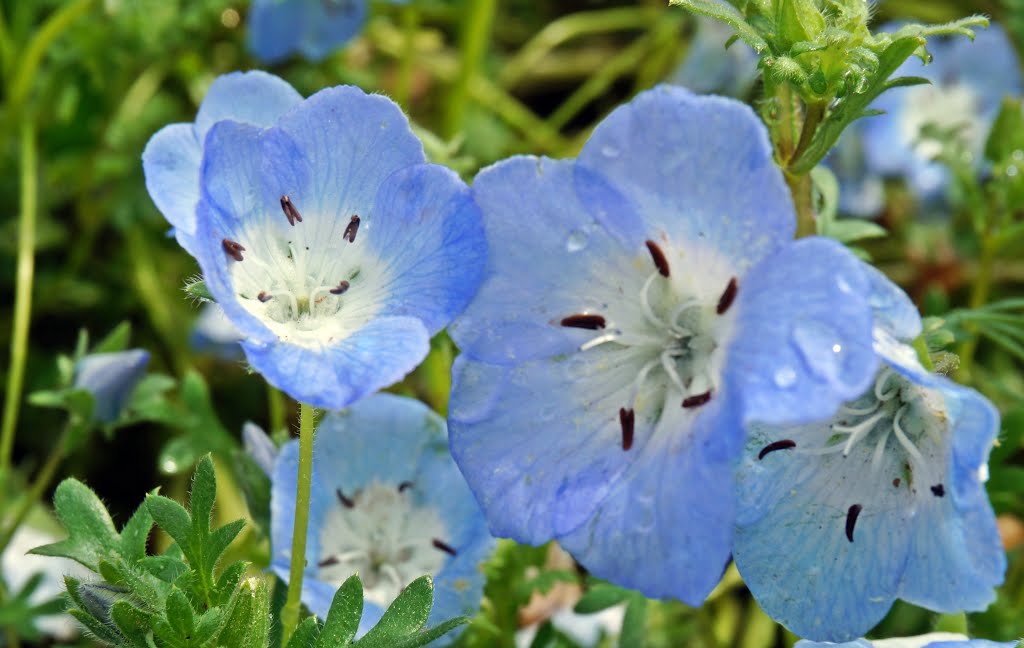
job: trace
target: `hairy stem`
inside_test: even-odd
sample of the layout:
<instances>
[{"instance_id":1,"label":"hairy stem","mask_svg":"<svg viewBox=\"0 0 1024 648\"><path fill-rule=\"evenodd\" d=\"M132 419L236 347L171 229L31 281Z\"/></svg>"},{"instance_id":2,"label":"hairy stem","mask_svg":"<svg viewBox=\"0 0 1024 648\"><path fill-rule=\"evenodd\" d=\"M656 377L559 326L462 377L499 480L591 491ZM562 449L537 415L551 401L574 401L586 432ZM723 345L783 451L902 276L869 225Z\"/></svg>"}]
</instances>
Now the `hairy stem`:
<instances>
[{"instance_id":1,"label":"hairy stem","mask_svg":"<svg viewBox=\"0 0 1024 648\"><path fill-rule=\"evenodd\" d=\"M281 614L283 633L282 644L286 644L298 624L305 562L311 487L314 432L314 408L308 404L300 403L300 425L299 438L300 448L290 569L286 601Z\"/></svg>"}]
</instances>

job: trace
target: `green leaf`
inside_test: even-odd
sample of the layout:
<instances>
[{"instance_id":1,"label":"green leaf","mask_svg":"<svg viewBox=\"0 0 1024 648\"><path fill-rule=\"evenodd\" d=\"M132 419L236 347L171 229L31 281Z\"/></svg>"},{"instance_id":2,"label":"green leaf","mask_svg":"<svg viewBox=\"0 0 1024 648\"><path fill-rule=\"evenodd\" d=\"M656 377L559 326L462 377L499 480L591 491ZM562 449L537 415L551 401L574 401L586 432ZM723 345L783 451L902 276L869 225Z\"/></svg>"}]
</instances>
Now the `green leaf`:
<instances>
[{"instance_id":1,"label":"green leaf","mask_svg":"<svg viewBox=\"0 0 1024 648\"><path fill-rule=\"evenodd\" d=\"M118 325L99 342L93 348L91 353L107 353L118 352L127 350L131 334L131 322L125 321Z\"/></svg>"},{"instance_id":2,"label":"green leaf","mask_svg":"<svg viewBox=\"0 0 1024 648\"><path fill-rule=\"evenodd\" d=\"M836 177L832 171L826 167L819 165L810 171L813 188L817 197L818 206L816 210L818 215L816 223L819 235L830 226L834 220L838 211L840 186Z\"/></svg>"},{"instance_id":3,"label":"green leaf","mask_svg":"<svg viewBox=\"0 0 1024 648\"><path fill-rule=\"evenodd\" d=\"M1024 150L1024 104L1021 100L1007 97L1002 102L999 113L994 121L985 146L985 155L988 160L995 162L1008 159L1017 151Z\"/></svg>"},{"instance_id":4,"label":"green leaf","mask_svg":"<svg viewBox=\"0 0 1024 648\"><path fill-rule=\"evenodd\" d=\"M726 23L734 29L738 37L753 48L757 53L762 53L768 50L768 44L760 34L744 18L735 8L710 0L670 0L670 4L680 6L692 12Z\"/></svg>"},{"instance_id":5,"label":"green leaf","mask_svg":"<svg viewBox=\"0 0 1024 648\"><path fill-rule=\"evenodd\" d=\"M853 218L833 220L821 234L837 240L843 243L850 243L862 240L887 237L888 233L883 227L871 221Z\"/></svg>"},{"instance_id":6,"label":"green leaf","mask_svg":"<svg viewBox=\"0 0 1024 648\"><path fill-rule=\"evenodd\" d=\"M108 644L119 646L123 645L123 639L117 631L109 627L82 610L73 608L67 612L89 630L95 638Z\"/></svg>"},{"instance_id":7,"label":"green leaf","mask_svg":"<svg viewBox=\"0 0 1024 648\"><path fill-rule=\"evenodd\" d=\"M358 575L354 574L345 581L335 594L323 628L315 644L315 648L332 648L348 645L356 634L363 611L363 585Z\"/></svg>"},{"instance_id":8,"label":"green leaf","mask_svg":"<svg viewBox=\"0 0 1024 648\"><path fill-rule=\"evenodd\" d=\"M645 642L646 633L647 599L637 592L630 593L624 617L618 645L623 648L642 648Z\"/></svg>"},{"instance_id":9,"label":"green leaf","mask_svg":"<svg viewBox=\"0 0 1024 648\"><path fill-rule=\"evenodd\" d=\"M186 294L195 299L206 301L215 301L213 296L202 279L187 282L184 288Z\"/></svg>"},{"instance_id":10,"label":"green leaf","mask_svg":"<svg viewBox=\"0 0 1024 648\"><path fill-rule=\"evenodd\" d=\"M897 77L889 80L885 83L885 90L901 87L907 87L921 85L929 85L933 82L927 78L916 76L905 76L901 77Z\"/></svg>"},{"instance_id":11,"label":"green leaf","mask_svg":"<svg viewBox=\"0 0 1024 648\"><path fill-rule=\"evenodd\" d=\"M581 614L589 614L598 612L617 605L628 598L631 591L610 584L600 583L593 586L586 591L574 607L574 612Z\"/></svg>"},{"instance_id":12,"label":"green leaf","mask_svg":"<svg viewBox=\"0 0 1024 648\"><path fill-rule=\"evenodd\" d=\"M314 644L320 632L320 627L315 617L308 617L301 622L292 635L287 644L286 648L314 648Z\"/></svg>"},{"instance_id":13,"label":"green leaf","mask_svg":"<svg viewBox=\"0 0 1024 648\"><path fill-rule=\"evenodd\" d=\"M120 546L120 541L112 520L105 507L93 491L84 484L73 478L67 478L57 488L54 495L54 505L57 516L70 536L58 542L33 549L30 553L39 555L65 557L76 561L94 571L98 571L100 561L118 550Z\"/></svg>"},{"instance_id":14,"label":"green leaf","mask_svg":"<svg viewBox=\"0 0 1024 648\"><path fill-rule=\"evenodd\" d=\"M153 525L153 519L149 512L148 506L143 502L122 529L121 536L120 551L122 556L129 561L136 561L141 560L145 557L148 538Z\"/></svg>"},{"instance_id":15,"label":"green leaf","mask_svg":"<svg viewBox=\"0 0 1024 648\"><path fill-rule=\"evenodd\" d=\"M125 601L117 601L110 607L110 618L120 632L134 648L150 648L146 638L151 634L152 615L145 612Z\"/></svg>"},{"instance_id":16,"label":"green leaf","mask_svg":"<svg viewBox=\"0 0 1024 648\"><path fill-rule=\"evenodd\" d=\"M422 576L409 584L388 608L377 625L353 645L362 648L389 648L399 640L420 630L426 624L432 605L433 588L431 576Z\"/></svg>"},{"instance_id":17,"label":"green leaf","mask_svg":"<svg viewBox=\"0 0 1024 648\"><path fill-rule=\"evenodd\" d=\"M423 630L389 645L389 648L416 648L427 645L432 642L458 627L470 623L470 618L461 616L441 623L431 628Z\"/></svg>"},{"instance_id":18,"label":"green leaf","mask_svg":"<svg viewBox=\"0 0 1024 648\"><path fill-rule=\"evenodd\" d=\"M195 613L185 594L179 589L173 588L167 598L166 605L166 619L179 638L186 639L190 638L195 632Z\"/></svg>"},{"instance_id":19,"label":"green leaf","mask_svg":"<svg viewBox=\"0 0 1024 648\"><path fill-rule=\"evenodd\" d=\"M162 496L150 494L146 498L145 503L156 524L175 540L182 549L188 556L185 546L191 539L191 532L192 522L186 509L177 502Z\"/></svg>"},{"instance_id":20,"label":"green leaf","mask_svg":"<svg viewBox=\"0 0 1024 648\"><path fill-rule=\"evenodd\" d=\"M218 638L218 644L226 648L265 648L269 645L270 623L270 600L268 588L264 580L256 577L250 577L240 583L227 607L228 611L221 633Z\"/></svg>"}]
</instances>

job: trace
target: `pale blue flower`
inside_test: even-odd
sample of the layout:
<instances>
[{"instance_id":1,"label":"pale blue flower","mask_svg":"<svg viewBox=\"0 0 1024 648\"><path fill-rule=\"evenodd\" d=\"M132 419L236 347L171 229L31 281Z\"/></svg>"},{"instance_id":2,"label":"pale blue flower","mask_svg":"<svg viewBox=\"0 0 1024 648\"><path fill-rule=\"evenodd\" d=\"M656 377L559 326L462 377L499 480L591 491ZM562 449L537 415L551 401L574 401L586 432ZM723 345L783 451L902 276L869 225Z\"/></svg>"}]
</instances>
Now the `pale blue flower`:
<instances>
[{"instance_id":1,"label":"pale blue flower","mask_svg":"<svg viewBox=\"0 0 1024 648\"><path fill-rule=\"evenodd\" d=\"M217 303L206 303L202 307L193 325L190 342L193 349L202 353L209 353L227 360L234 360L243 358L242 350L239 344L243 337L237 328L231 322L224 313L222 308Z\"/></svg>"},{"instance_id":2,"label":"pale blue flower","mask_svg":"<svg viewBox=\"0 0 1024 648\"><path fill-rule=\"evenodd\" d=\"M369 7L369 0L252 0L249 17L248 45L254 56L265 63L277 63L297 52L312 61L319 61L349 41L360 32L366 20ZM395 4L405 4L406 0L390 0Z\"/></svg>"},{"instance_id":3,"label":"pale blue flower","mask_svg":"<svg viewBox=\"0 0 1024 648\"><path fill-rule=\"evenodd\" d=\"M910 637L873 640L861 639L841 643L821 642L802 640L796 643L795 648L1013 648L1019 644L1015 641L1007 642L998 642L981 639L970 639L963 635L948 633L932 633L928 634Z\"/></svg>"},{"instance_id":4,"label":"pale blue flower","mask_svg":"<svg viewBox=\"0 0 1024 648\"><path fill-rule=\"evenodd\" d=\"M751 47L741 41L735 41L726 49L726 44L734 34L734 30L720 21L703 17L695 17L695 29L683 62L671 77L670 82L684 87L696 93L711 93L742 97L748 94L757 78L759 57Z\"/></svg>"},{"instance_id":5,"label":"pale blue flower","mask_svg":"<svg viewBox=\"0 0 1024 648\"><path fill-rule=\"evenodd\" d=\"M747 420L806 421L824 417L868 386L878 364L871 347L872 317L862 265L840 245L818 237L793 242L795 222L791 200L762 123L747 106L727 98L698 96L677 87L661 86L616 109L596 130L576 161L517 156L483 170L474 181L474 195L483 212L491 252L481 292L449 331L463 352L454 365L450 423L452 452L484 510L493 533L533 545L555 538L594 574L655 597L673 596L697 605L717 583L731 552L735 490L732 471L743 447Z\"/></svg>"},{"instance_id":6,"label":"pale blue flower","mask_svg":"<svg viewBox=\"0 0 1024 648\"><path fill-rule=\"evenodd\" d=\"M743 579L766 613L799 635L821 640L850 641L868 631L882 619L897 598L940 612L979 611L990 605L1007 563L985 488L988 455L999 429L998 411L980 394L922 368L913 348L899 341L914 339L921 331L920 321L910 299L873 268L872 302L876 309L875 349L883 363L871 387L845 404L829 419L800 426L752 425L739 475L740 498L734 556Z\"/></svg>"},{"instance_id":7,"label":"pale blue flower","mask_svg":"<svg viewBox=\"0 0 1024 648\"><path fill-rule=\"evenodd\" d=\"M195 249L196 209L199 198L200 169L205 138L213 124L224 119L261 126L269 126L286 111L300 102L302 98L288 83L277 77L260 71L226 73L214 80L198 110L195 122L171 124L158 131L149 141L143 153L143 165L148 192L158 208L171 225L179 243L192 254Z\"/></svg>"},{"instance_id":8,"label":"pale blue flower","mask_svg":"<svg viewBox=\"0 0 1024 648\"><path fill-rule=\"evenodd\" d=\"M92 418L102 423L113 423L119 419L137 385L144 375L150 356L146 350L134 349L126 351L105 353L96 353L84 356L75 364L73 387L89 392L93 398Z\"/></svg>"},{"instance_id":9,"label":"pale blue flower","mask_svg":"<svg viewBox=\"0 0 1024 648\"><path fill-rule=\"evenodd\" d=\"M878 216L885 206L885 184L881 175L869 168L864 153L863 130L863 122L854 122L843 133L836 146L825 159L825 165L833 171L840 186L839 201L839 209L841 213L856 217L871 218Z\"/></svg>"},{"instance_id":10,"label":"pale blue flower","mask_svg":"<svg viewBox=\"0 0 1024 648\"><path fill-rule=\"evenodd\" d=\"M929 123L944 129L958 127L968 152L980 167L986 138L1003 97L1020 95L1022 88L1020 65L1010 40L999 26L993 25L979 32L973 42L963 38L929 41L929 49L935 60L926 66L916 57L910 57L893 76L918 76L930 80L932 84L898 88L884 92L871 107L887 113L863 119L864 147L868 169L874 174L903 177L922 201L938 198L948 181L948 171L933 159L941 152L941 143L921 136L921 129Z\"/></svg>"},{"instance_id":11,"label":"pale blue flower","mask_svg":"<svg viewBox=\"0 0 1024 648\"><path fill-rule=\"evenodd\" d=\"M302 600L313 613L324 619L337 588L352 574L358 573L364 584L364 609L360 634L374 625L387 607L410 581L428 573L434 577L434 601L428 622L430 626L460 615L475 616L481 601L484 577L480 565L490 557L494 544L478 506L448 452L444 421L417 400L381 393L366 399L346 411L326 415L315 433L311 504ZM298 441L292 441L281 448L273 470L271 515L272 569L283 579L288 580L298 462Z\"/></svg>"},{"instance_id":12,"label":"pale blue flower","mask_svg":"<svg viewBox=\"0 0 1024 648\"><path fill-rule=\"evenodd\" d=\"M241 344L249 363L275 386L304 403L336 410L405 377L428 353L430 336L442 329L476 292L487 251L479 214L464 183L450 169L426 163L422 147L399 108L384 96L368 95L354 86L325 89L286 112L269 128L225 119L211 127L204 143L200 200L194 234L186 248L198 259L208 290L243 337Z\"/></svg>"}]
</instances>

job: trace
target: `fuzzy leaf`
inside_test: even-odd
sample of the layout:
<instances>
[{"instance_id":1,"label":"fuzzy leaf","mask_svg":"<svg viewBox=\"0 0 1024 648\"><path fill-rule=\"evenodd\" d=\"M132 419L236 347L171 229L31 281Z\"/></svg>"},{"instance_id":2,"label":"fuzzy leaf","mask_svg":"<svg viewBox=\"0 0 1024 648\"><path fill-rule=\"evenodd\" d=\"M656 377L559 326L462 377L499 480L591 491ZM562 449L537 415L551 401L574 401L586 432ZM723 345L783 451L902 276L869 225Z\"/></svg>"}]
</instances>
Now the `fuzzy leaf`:
<instances>
[{"instance_id":1,"label":"fuzzy leaf","mask_svg":"<svg viewBox=\"0 0 1024 648\"><path fill-rule=\"evenodd\" d=\"M409 584L387 609L379 622L363 637L353 645L362 648L389 648L399 640L419 631L425 625L431 609L433 592L432 580L430 576L422 576Z\"/></svg>"},{"instance_id":2,"label":"fuzzy leaf","mask_svg":"<svg viewBox=\"0 0 1024 648\"><path fill-rule=\"evenodd\" d=\"M54 495L54 505L57 516L69 534L68 538L61 541L33 549L30 553L39 555L65 557L76 561L94 571L98 571L100 561L118 550L121 543L110 516L103 504L91 489L81 482L73 478L67 478L57 488Z\"/></svg>"},{"instance_id":3,"label":"fuzzy leaf","mask_svg":"<svg viewBox=\"0 0 1024 648\"><path fill-rule=\"evenodd\" d=\"M316 648L334 648L348 645L356 635L363 610L363 585L358 575L353 575L344 582L335 594L325 623L316 643Z\"/></svg>"}]
</instances>

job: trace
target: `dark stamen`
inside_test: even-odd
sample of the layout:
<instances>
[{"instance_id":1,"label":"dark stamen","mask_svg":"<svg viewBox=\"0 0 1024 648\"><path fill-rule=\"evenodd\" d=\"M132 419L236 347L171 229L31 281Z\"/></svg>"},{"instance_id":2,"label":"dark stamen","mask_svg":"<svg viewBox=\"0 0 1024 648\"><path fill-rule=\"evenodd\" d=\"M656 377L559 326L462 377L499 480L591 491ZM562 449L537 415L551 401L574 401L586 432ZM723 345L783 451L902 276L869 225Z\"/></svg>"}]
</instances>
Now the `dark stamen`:
<instances>
[{"instance_id":1,"label":"dark stamen","mask_svg":"<svg viewBox=\"0 0 1024 648\"><path fill-rule=\"evenodd\" d=\"M564 327L578 328L592 330L604 329L606 324L605 317L598 315L578 314L563 318L559 324Z\"/></svg>"},{"instance_id":2,"label":"dark stamen","mask_svg":"<svg viewBox=\"0 0 1024 648\"><path fill-rule=\"evenodd\" d=\"M634 435L635 413L633 409L620 408L619 413L619 420L622 431L622 449L627 452L632 447Z\"/></svg>"},{"instance_id":3,"label":"dark stamen","mask_svg":"<svg viewBox=\"0 0 1024 648\"><path fill-rule=\"evenodd\" d=\"M845 527L845 532L849 542L853 543L853 536L855 525L862 508L861 504L854 504L848 509Z\"/></svg>"},{"instance_id":4,"label":"dark stamen","mask_svg":"<svg viewBox=\"0 0 1024 648\"><path fill-rule=\"evenodd\" d=\"M296 222L302 222L303 219L295 206L287 195L283 195L280 199L280 204L283 211L291 226L294 226Z\"/></svg>"},{"instance_id":5,"label":"dark stamen","mask_svg":"<svg viewBox=\"0 0 1024 648\"><path fill-rule=\"evenodd\" d=\"M343 234L343 239L347 240L352 244L355 240L360 223L360 217L357 215L353 215Z\"/></svg>"},{"instance_id":6,"label":"dark stamen","mask_svg":"<svg viewBox=\"0 0 1024 648\"><path fill-rule=\"evenodd\" d=\"M265 291L261 291L257 296L257 298L260 302L265 303L274 297Z\"/></svg>"},{"instance_id":7,"label":"dark stamen","mask_svg":"<svg viewBox=\"0 0 1024 648\"><path fill-rule=\"evenodd\" d=\"M892 483L893 487L897 488L899 487L901 483L901 479L897 477L893 479Z\"/></svg>"},{"instance_id":8,"label":"dark stamen","mask_svg":"<svg viewBox=\"0 0 1024 648\"><path fill-rule=\"evenodd\" d=\"M716 312L719 315L725 314L734 301L738 291L738 284L737 280L734 276L730 280L726 288L722 294L717 305Z\"/></svg>"},{"instance_id":9,"label":"dark stamen","mask_svg":"<svg viewBox=\"0 0 1024 648\"><path fill-rule=\"evenodd\" d=\"M339 559L335 556L331 556L323 560L318 563L318 567L322 568L332 566L340 563Z\"/></svg>"},{"instance_id":10,"label":"dark stamen","mask_svg":"<svg viewBox=\"0 0 1024 648\"><path fill-rule=\"evenodd\" d=\"M944 497L945 493L944 485L940 483L930 487L931 492L937 497Z\"/></svg>"},{"instance_id":11,"label":"dark stamen","mask_svg":"<svg viewBox=\"0 0 1024 648\"><path fill-rule=\"evenodd\" d=\"M410 481L402 481L398 486L398 492L401 493L408 489L412 488L414 484Z\"/></svg>"},{"instance_id":12,"label":"dark stamen","mask_svg":"<svg viewBox=\"0 0 1024 648\"><path fill-rule=\"evenodd\" d=\"M670 277L670 268L666 257L660 247L653 240L647 240L646 245L652 258L653 263L660 274L665 277Z\"/></svg>"},{"instance_id":13,"label":"dark stamen","mask_svg":"<svg viewBox=\"0 0 1024 648\"><path fill-rule=\"evenodd\" d=\"M346 497L340 488L336 489L336 493L337 497L342 505L346 508L350 509L354 507L355 503L353 499Z\"/></svg>"},{"instance_id":14,"label":"dark stamen","mask_svg":"<svg viewBox=\"0 0 1024 648\"><path fill-rule=\"evenodd\" d=\"M240 262L243 261L243 255L240 253L246 250L242 245L234 241L224 238L222 241L222 246L226 253L236 261Z\"/></svg>"},{"instance_id":15,"label":"dark stamen","mask_svg":"<svg viewBox=\"0 0 1024 648\"><path fill-rule=\"evenodd\" d=\"M775 442L774 442L767 445L761 450L758 456L758 460L762 460L767 455L775 451L789 449L796 447L796 443L791 440L780 440Z\"/></svg>"},{"instance_id":16,"label":"dark stamen","mask_svg":"<svg viewBox=\"0 0 1024 648\"><path fill-rule=\"evenodd\" d=\"M336 295L340 295L346 292L350 285L348 281L342 280L338 285L338 286L329 290L330 293Z\"/></svg>"},{"instance_id":17,"label":"dark stamen","mask_svg":"<svg viewBox=\"0 0 1024 648\"><path fill-rule=\"evenodd\" d=\"M434 538L432 541L433 546L438 549L452 556L457 556L457 551L452 547L446 543L438 539Z\"/></svg>"},{"instance_id":18,"label":"dark stamen","mask_svg":"<svg viewBox=\"0 0 1024 648\"><path fill-rule=\"evenodd\" d=\"M712 394L710 390L700 394L687 397L683 400L682 405L683 408L693 408L701 406L709 402Z\"/></svg>"}]
</instances>

